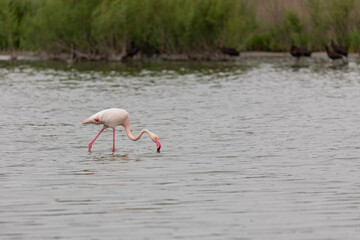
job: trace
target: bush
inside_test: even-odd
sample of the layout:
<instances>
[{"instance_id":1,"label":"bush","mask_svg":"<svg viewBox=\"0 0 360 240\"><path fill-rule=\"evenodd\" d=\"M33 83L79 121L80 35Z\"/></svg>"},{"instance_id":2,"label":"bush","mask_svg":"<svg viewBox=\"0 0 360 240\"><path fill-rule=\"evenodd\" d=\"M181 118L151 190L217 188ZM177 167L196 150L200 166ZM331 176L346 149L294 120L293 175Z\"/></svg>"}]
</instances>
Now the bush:
<instances>
[{"instance_id":1,"label":"bush","mask_svg":"<svg viewBox=\"0 0 360 240\"><path fill-rule=\"evenodd\" d=\"M251 37L247 43L247 50L262 51L267 51L271 50L270 47L270 34L266 33L262 34L255 34Z\"/></svg>"},{"instance_id":2,"label":"bush","mask_svg":"<svg viewBox=\"0 0 360 240\"><path fill-rule=\"evenodd\" d=\"M259 0L255 1L245 0L178 0L174 1L164 0L40 0L0 0L0 50L38 50L53 53L66 53L89 58L100 56L107 58L122 56L128 51L135 48L140 48L144 54L203 52L215 51L219 47L233 47L239 50L287 51L291 40L299 45L322 50L324 45L329 43L330 38L353 49L358 49L360 45L359 31L360 23L358 4L360 0L307 0L292 6L288 0L271 1Z\"/></svg>"}]
</instances>

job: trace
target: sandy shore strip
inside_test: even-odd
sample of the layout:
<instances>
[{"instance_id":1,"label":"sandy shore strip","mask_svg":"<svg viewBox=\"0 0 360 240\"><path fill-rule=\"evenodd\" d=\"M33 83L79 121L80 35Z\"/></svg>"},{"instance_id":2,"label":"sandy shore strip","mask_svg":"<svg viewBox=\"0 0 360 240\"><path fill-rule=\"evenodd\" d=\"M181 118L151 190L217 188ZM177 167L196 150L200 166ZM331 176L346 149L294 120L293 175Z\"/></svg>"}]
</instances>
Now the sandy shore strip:
<instances>
[{"instance_id":1,"label":"sandy shore strip","mask_svg":"<svg viewBox=\"0 0 360 240\"><path fill-rule=\"evenodd\" d=\"M192 55L182 54L163 54L150 57L141 56L141 54L136 55L132 60L149 60L153 59L156 60L158 59L168 61L202 61L200 60L209 61L234 61L239 60L242 58L274 58L291 57L290 52L275 52L253 51L247 52L241 52L239 57L231 57L227 55L217 53L211 54L196 54ZM63 54L57 55L40 53L30 52L18 52L14 53L4 52L0 54L0 61L12 61L16 60L21 61L35 61L58 60L69 61L69 54ZM313 52L311 57L318 58L327 58L327 52ZM360 54L358 53L349 53L348 58L359 58ZM113 62L110 60L103 60L108 61ZM90 61L89 59L84 61Z\"/></svg>"}]
</instances>

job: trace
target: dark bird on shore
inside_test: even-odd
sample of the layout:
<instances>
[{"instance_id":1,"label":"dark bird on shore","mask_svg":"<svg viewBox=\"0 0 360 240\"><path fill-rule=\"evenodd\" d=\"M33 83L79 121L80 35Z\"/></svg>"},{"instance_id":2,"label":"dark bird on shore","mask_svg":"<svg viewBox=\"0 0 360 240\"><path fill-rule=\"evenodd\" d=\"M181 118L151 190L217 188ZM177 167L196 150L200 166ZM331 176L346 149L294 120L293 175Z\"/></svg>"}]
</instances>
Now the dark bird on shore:
<instances>
[{"instance_id":1,"label":"dark bird on shore","mask_svg":"<svg viewBox=\"0 0 360 240\"><path fill-rule=\"evenodd\" d=\"M329 58L333 60L342 59L343 57L342 55L334 51L331 51L328 46L325 46L326 51Z\"/></svg>"},{"instance_id":2,"label":"dark bird on shore","mask_svg":"<svg viewBox=\"0 0 360 240\"><path fill-rule=\"evenodd\" d=\"M238 56L240 55L239 50L238 52L235 48L229 47L220 47L219 49L221 52L230 56Z\"/></svg>"},{"instance_id":3,"label":"dark bird on shore","mask_svg":"<svg viewBox=\"0 0 360 240\"><path fill-rule=\"evenodd\" d=\"M311 57L312 52L303 47L301 47L295 46L293 41L291 41L290 53L293 57L297 57L299 59L301 57Z\"/></svg>"},{"instance_id":4,"label":"dark bird on shore","mask_svg":"<svg viewBox=\"0 0 360 240\"><path fill-rule=\"evenodd\" d=\"M124 58L125 59L131 58L138 53L141 49L140 47L133 47L128 51L127 52Z\"/></svg>"},{"instance_id":5,"label":"dark bird on shore","mask_svg":"<svg viewBox=\"0 0 360 240\"><path fill-rule=\"evenodd\" d=\"M345 57L347 58L348 54L347 48L346 50L343 46L342 46L338 44L333 40L331 40L331 45L333 49L336 52L334 53L340 54Z\"/></svg>"}]
</instances>

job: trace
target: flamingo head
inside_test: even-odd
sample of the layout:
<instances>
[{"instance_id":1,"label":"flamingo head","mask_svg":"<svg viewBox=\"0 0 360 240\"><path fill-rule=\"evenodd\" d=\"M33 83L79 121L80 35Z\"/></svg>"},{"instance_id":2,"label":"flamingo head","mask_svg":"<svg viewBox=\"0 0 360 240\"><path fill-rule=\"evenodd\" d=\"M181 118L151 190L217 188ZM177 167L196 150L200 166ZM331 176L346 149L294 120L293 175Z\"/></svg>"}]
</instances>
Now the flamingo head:
<instances>
[{"instance_id":1,"label":"flamingo head","mask_svg":"<svg viewBox=\"0 0 360 240\"><path fill-rule=\"evenodd\" d=\"M152 141L156 143L157 147L157 152L160 152L161 146L160 140L159 139L157 135L153 133L149 134Z\"/></svg>"}]
</instances>

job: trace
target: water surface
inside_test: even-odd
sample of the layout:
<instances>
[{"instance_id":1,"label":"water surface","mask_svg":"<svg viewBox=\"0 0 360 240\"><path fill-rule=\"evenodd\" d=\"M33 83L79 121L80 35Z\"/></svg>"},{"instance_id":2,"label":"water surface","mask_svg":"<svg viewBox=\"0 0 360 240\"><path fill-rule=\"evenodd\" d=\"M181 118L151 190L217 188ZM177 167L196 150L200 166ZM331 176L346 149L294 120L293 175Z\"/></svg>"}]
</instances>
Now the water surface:
<instances>
[{"instance_id":1,"label":"water surface","mask_svg":"<svg viewBox=\"0 0 360 240\"><path fill-rule=\"evenodd\" d=\"M356 239L360 233L360 184L359 180L360 160L359 126L360 112L360 62L353 59L346 64L334 64L322 59L308 60L296 63L291 58L267 59L258 58L229 63L167 63L163 62L143 63L78 63L71 67L55 62L36 62L0 63L0 107L1 111L0 140L0 238L5 239L300 239ZM160 154L156 152L156 145L145 135L137 142L130 141L121 127L116 130L116 153L112 153L112 130L106 130L94 144L91 153L87 152L88 144L102 127L93 125L79 126L83 119L99 111L110 107L125 108L130 114L132 131L135 135L144 127L159 135L163 146Z\"/></svg>"}]
</instances>

